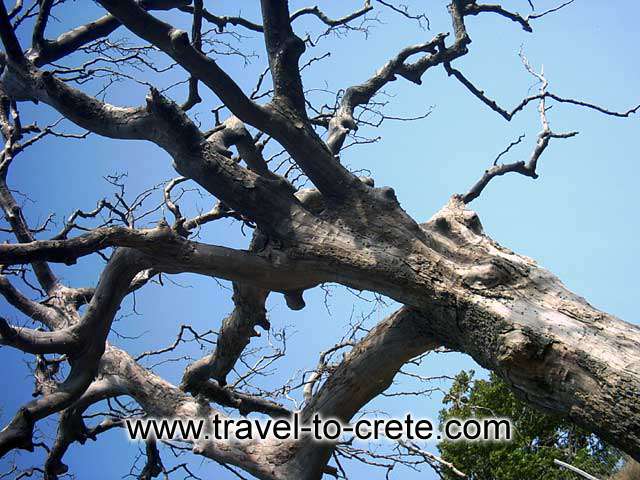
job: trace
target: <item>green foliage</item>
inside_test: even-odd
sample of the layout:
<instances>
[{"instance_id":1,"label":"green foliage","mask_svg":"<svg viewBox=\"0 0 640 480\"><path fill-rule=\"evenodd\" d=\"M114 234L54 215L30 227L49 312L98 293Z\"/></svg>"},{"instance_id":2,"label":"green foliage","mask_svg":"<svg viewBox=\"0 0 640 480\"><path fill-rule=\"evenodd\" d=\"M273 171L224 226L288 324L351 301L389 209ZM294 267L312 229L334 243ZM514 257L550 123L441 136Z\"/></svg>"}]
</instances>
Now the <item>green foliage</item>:
<instances>
[{"instance_id":1,"label":"green foliage","mask_svg":"<svg viewBox=\"0 0 640 480\"><path fill-rule=\"evenodd\" d=\"M440 422L453 418L463 419L467 418L500 417L510 418L515 431L513 440L509 442L478 442L462 441L450 442L442 441L438 446L443 458L468 475L469 480L574 480L578 477L554 465L553 460L557 458L584 470L599 478L605 478L615 472L621 458L619 451L605 444L594 435L577 427L562 417L544 414L529 407L515 397L504 382L492 374L489 380L474 380L474 371L463 372L457 375L451 389L444 399L445 408L440 413ZM444 472L445 479L460 479L451 472Z\"/></svg>"}]
</instances>

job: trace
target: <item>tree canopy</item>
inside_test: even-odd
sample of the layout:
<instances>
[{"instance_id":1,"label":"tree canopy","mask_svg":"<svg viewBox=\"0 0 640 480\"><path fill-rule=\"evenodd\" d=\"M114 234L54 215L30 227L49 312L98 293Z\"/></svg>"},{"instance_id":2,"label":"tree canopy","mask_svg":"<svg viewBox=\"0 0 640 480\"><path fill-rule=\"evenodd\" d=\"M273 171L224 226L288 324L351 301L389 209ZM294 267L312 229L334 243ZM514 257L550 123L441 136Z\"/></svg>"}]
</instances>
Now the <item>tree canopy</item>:
<instances>
[{"instance_id":1,"label":"tree canopy","mask_svg":"<svg viewBox=\"0 0 640 480\"><path fill-rule=\"evenodd\" d=\"M440 413L441 422L453 418L463 419L470 418L502 417L511 419L514 430L514 440L506 442L477 442L455 441L441 442L438 447L444 460L451 463L467 475L470 480L519 480L525 478L545 480L559 480L574 478L574 475L554 465L554 460L558 459L583 470L599 478L607 478L618 470L622 456L620 451L604 442L592 433L578 427L563 417L541 413L515 397L506 384L496 374L491 374L488 380L475 379L473 371L463 371L458 374L443 401L446 406ZM461 478L444 468L445 477L452 480Z\"/></svg>"}]
</instances>

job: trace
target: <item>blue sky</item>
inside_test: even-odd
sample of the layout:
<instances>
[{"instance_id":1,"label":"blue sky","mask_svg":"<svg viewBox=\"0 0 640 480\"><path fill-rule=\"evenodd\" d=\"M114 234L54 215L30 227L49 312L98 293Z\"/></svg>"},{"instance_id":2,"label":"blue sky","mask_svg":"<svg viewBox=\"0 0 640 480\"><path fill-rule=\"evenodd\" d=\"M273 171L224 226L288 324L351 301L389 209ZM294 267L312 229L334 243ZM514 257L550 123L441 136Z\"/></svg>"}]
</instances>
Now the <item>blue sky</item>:
<instances>
[{"instance_id":1,"label":"blue sky","mask_svg":"<svg viewBox=\"0 0 640 480\"><path fill-rule=\"evenodd\" d=\"M578 137L552 142L541 160L538 181L516 175L495 179L471 207L478 212L488 234L503 245L537 260L597 307L633 323L640 323L635 305L639 293L635 274L640 268L637 237L640 229L635 203L638 175L638 118L620 119L565 105L555 105L548 114L555 131L579 130ZM505 147L524 132L527 138L506 157L510 161L528 157L540 127L534 105L509 123L487 108L440 68L426 73L422 87L398 79L379 98L388 101L387 114L397 116L419 116L433 107L431 116L413 123L386 121L380 129L361 132L382 138L379 142L346 150L341 159L353 169L368 169L378 186L392 185L403 207L415 218L423 222L444 205L451 194L466 190ZM532 35L503 18L488 14L466 19L472 41L469 54L454 64L505 108L515 105L531 91L532 79L523 69L518 54L521 47L535 68L543 64L551 91L623 111L639 101L640 70L635 50L640 3L629 0L602 2L577 0L572 6L535 22ZM127 172L127 190L131 195L176 176L167 155L151 144L108 140L92 135L85 141L49 139L20 154L9 174L10 186L28 194L32 200L24 203L26 217L35 225L55 211L59 222L76 208L89 209L114 190L102 177L117 172ZM135 314L131 298L124 304L110 341L135 353L172 343L181 322L203 331L216 328L232 307L228 285L192 275L179 275L163 287L151 285L135 296ZM444 2L406 2L414 11L426 9L432 27L429 32L385 9L366 37L354 31L347 37L328 36L302 60L331 51L331 56L305 70L305 88L336 90L364 80L404 46L428 40L437 32L450 30ZM279 295L269 301L269 316L275 329L287 328L287 357L278 362L271 378L260 380L266 388L314 366L319 352L337 343L350 320L369 313L374 305L341 288L331 286L329 298L320 288L305 294L307 307L299 312L288 311ZM73 447L64 459L78 478L114 479L126 474L138 451L118 430L93 443ZM27 357L3 347L0 358L5 367L1 417L5 424L32 391ZM220 63L248 93L265 65L264 49L257 34L240 30L246 37L242 43L255 54L247 65L240 57L220 57ZM46 33L49 38L102 14L93 2L75 1L60 6ZM441 396L437 393L429 397L375 400L368 408L436 418ZM474 364L463 354L430 356L415 372L424 375L451 375ZM73 267L55 266L60 276L72 286L95 285L101 260L86 257ZM240 247L249 243L236 222L219 222L202 232L202 241ZM124 81L110 88L106 100L119 105L143 104L146 87ZM258 21L257 2L219 1L210 7L218 14L243 14ZM23 122L45 125L59 116L45 106L21 104ZM194 470L204 477L233 478L229 473L192 455ZM320 2L327 13L337 17L361 6L360 2ZM204 90L205 104L195 110L204 127L212 123L211 109L219 103ZM190 193L182 206L189 211L209 208L214 200ZM185 362L160 365L156 371L178 383ZM321 31L316 20L304 18L294 25L298 35ZM26 321L0 298L0 314L17 323ZM17 460L24 467L42 463L42 450L33 455L21 454ZM160 77L165 87L185 77L176 67ZM392 302L374 312L366 323L371 326L396 306ZM56 421L43 421L39 428L45 441L50 440ZM422 475L400 470L396 478L437 478L428 468ZM505 1L505 7L525 13L529 7L525 0ZM187 28L186 17L166 12L161 16ZM179 353L196 358L205 353L192 345ZM350 465L351 478L366 478L363 468ZM167 92L178 100L184 99L184 88L178 87ZM184 461L164 454L166 466ZM29 25L20 32L25 46L30 34ZM540 11L556 3L537 0ZM2 460L0 472L7 470L12 457ZM266 333L255 345L268 345ZM158 77L139 73L139 77L151 81ZM97 92L98 84L90 84L86 91ZM294 0L292 10L307 3ZM113 38L127 35L120 28ZM67 131L79 131L67 123Z\"/></svg>"}]
</instances>

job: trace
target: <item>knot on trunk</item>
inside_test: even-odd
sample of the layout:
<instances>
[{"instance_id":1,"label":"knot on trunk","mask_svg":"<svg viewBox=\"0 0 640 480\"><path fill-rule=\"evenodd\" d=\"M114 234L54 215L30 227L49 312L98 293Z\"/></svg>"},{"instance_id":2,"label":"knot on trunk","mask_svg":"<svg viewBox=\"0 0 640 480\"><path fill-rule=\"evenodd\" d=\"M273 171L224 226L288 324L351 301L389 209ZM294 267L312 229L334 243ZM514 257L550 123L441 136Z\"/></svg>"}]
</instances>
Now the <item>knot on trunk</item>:
<instances>
[{"instance_id":1,"label":"knot on trunk","mask_svg":"<svg viewBox=\"0 0 640 480\"><path fill-rule=\"evenodd\" d=\"M485 263L479 264L468 268L466 272L462 275L464 284L473 289L491 289L502 285L506 285L514 283L520 275L517 270L510 265L503 259L494 258Z\"/></svg>"},{"instance_id":2,"label":"knot on trunk","mask_svg":"<svg viewBox=\"0 0 640 480\"><path fill-rule=\"evenodd\" d=\"M507 366L511 366L529 369L536 365L540 366L543 362L538 361L544 357L553 343L551 339L530 333L525 329L513 329L501 335L502 340L497 358L499 363Z\"/></svg>"},{"instance_id":3,"label":"knot on trunk","mask_svg":"<svg viewBox=\"0 0 640 480\"><path fill-rule=\"evenodd\" d=\"M482 224L479 217L475 211L468 210L464 210L462 216L462 221L470 230L479 235L483 234L483 229Z\"/></svg>"}]
</instances>

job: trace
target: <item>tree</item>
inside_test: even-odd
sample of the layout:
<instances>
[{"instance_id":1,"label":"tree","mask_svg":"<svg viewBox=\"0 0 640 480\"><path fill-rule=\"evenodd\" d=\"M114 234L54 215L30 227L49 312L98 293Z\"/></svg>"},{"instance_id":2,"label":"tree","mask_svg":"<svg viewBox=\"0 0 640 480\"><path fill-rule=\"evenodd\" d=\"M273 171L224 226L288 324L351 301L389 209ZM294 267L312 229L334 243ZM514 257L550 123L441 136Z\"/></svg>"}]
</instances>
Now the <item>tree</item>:
<instances>
[{"instance_id":1,"label":"tree","mask_svg":"<svg viewBox=\"0 0 640 480\"><path fill-rule=\"evenodd\" d=\"M513 395L505 383L493 373L488 380L474 380L474 371L468 372L462 371L456 378L444 401L447 407L440 412L441 420L492 417L504 417L512 420L515 438L509 442L459 442L443 441L438 445L443 459L457 467L472 479L502 480L528 478L551 480L567 478L566 472L554 465L554 460L559 459L600 478L607 478L615 472L621 456L617 450L607 445L598 438L561 417L543 414L528 406ZM455 479L460 477L445 470L445 478Z\"/></svg>"},{"instance_id":2,"label":"tree","mask_svg":"<svg viewBox=\"0 0 640 480\"><path fill-rule=\"evenodd\" d=\"M427 18L383 0L367 1L359 10L334 20L314 6L290 13L286 0L261 0L261 22L216 15L197 0L99 1L106 14L51 41L45 34L57 0L43 0L26 9L20 1L10 11L0 4L0 36L3 44L0 125L5 142L0 165L0 202L16 242L0 245L0 291L9 303L41 325L34 329L0 322L1 343L36 356L36 398L22 407L0 434L0 452L34 448L33 433L37 422L60 412L58 435L43 470L50 479L67 471L62 458L69 447L121 423L116 418L88 428L82 414L96 401L129 396L138 407L123 414L162 417L224 417L221 406L245 414L288 415L289 409L271 399L227 386L227 378L259 327L269 330L264 303L270 294L283 294L291 310L304 308L303 292L330 281L387 296L404 305L356 342L348 338L334 349L352 347L341 362L328 368L323 360L305 384L304 420L317 413L347 421L388 387L402 366L417 356L441 347L470 354L480 365L495 372L527 404L564 417L640 460L640 414L638 410L640 328L596 309L531 260L501 246L484 234L479 217L467 207L495 177L515 173L536 179L538 162L549 144L577 133L552 131L547 114L551 104L593 110L609 116L630 117L639 107L620 112L552 92L543 71L535 70L523 56L523 64L539 87L512 109L501 107L452 63L468 54L471 39L466 27L468 17L495 14L530 32L535 21L573 2L524 17L499 5L480 4L473 0L453 0L448 8L453 30L400 50L369 78L338 93L335 105L315 105L303 85L301 58L324 34L302 40L293 30L298 19L313 15L327 31L356 28L374 8L388 8L408 19L426 23ZM542 126L528 161L500 163L501 154L467 192L455 195L428 222L418 223L402 209L392 188L375 186L373 179L356 175L343 164L347 139L382 105L375 98L390 82L401 79L420 85L427 73L440 68L506 121L536 104ZM163 187L164 205L173 218L170 226L156 209L140 211L147 191L128 204L120 194L117 205L103 200L94 211L76 211L53 238L38 239L41 229L28 224L7 181L12 162L20 153L45 137L75 135L22 122L19 107L24 101L47 105L87 132L118 140L132 139L150 142L168 153L179 176ZM177 388L106 340L122 300L154 279L183 271L232 281L235 309L224 321L212 353L190 364ZM202 439L190 447L195 454L239 468L259 478L319 478L323 472L339 474L328 462L337 446L305 439L285 444L274 440L249 445ZM118 67L133 66L160 75L166 71L148 59L157 53L187 72L188 97L180 104L152 85L140 107L114 106L81 90L87 80L127 78ZM252 94L246 94L205 48L204 23L220 32L249 30L263 37L269 65ZM198 242L194 234L212 221L230 217L255 230L249 250ZM55 273L50 264L72 265L82 257L99 255L107 260L96 288L69 288ZM178 204L177 185L190 180L220 202L210 211L191 216ZM274 144L313 188L298 188L263 153ZM211 91L223 106L214 110L216 123L206 131L190 113ZM10 276L20 277L30 267L43 297L33 301L16 288ZM177 10L191 20L191 35L161 20L161 10ZM148 443L146 476L164 471L155 443ZM109 41L115 29L125 29L145 44L139 47ZM18 28L33 18L30 45L26 50ZM156 214L158 225L142 229L135 222ZM112 177L115 188L124 188L120 178ZM190 330L185 325L176 343ZM96 219L88 228L82 219Z\"/></svg>"}]
</instances>

